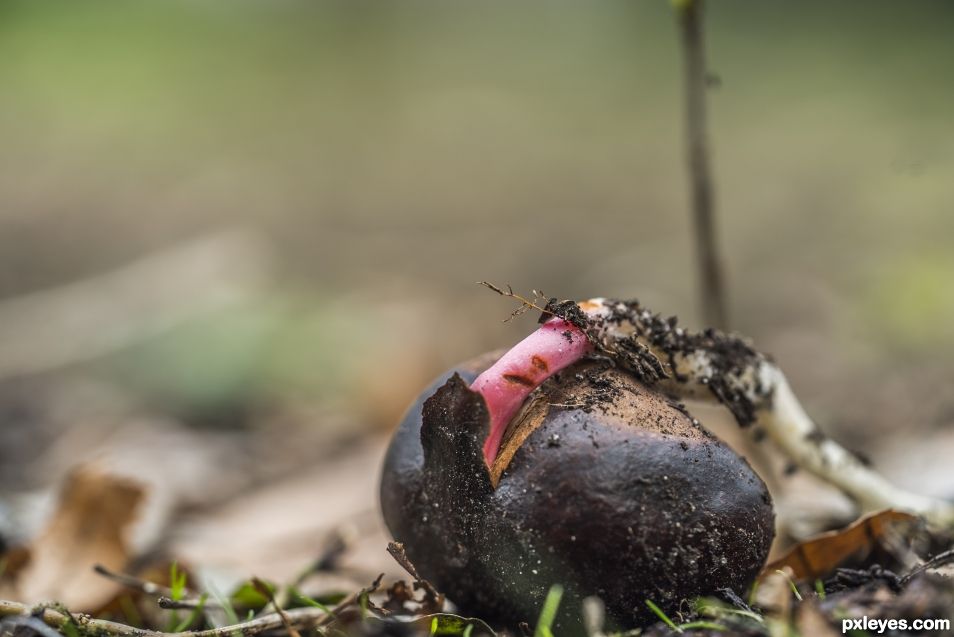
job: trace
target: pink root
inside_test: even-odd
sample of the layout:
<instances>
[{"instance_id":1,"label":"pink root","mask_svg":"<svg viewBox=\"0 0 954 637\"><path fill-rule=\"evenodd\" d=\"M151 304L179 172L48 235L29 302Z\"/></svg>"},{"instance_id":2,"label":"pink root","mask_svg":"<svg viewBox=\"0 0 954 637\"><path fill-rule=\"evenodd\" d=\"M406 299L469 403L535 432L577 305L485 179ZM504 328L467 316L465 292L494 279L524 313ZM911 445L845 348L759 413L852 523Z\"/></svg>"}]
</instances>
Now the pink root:
<instances>
[{"instance_id":1,"label":"pink root","mask_svg":"<svg viewBox=\"0 0 954 637\"><path fill-rule=\"evenodd\" d=\"M563 319L553 318L511 349L472 383L471 389L482 394L490 414L490 432L482 450L488 466L492 465L498 453L505 430L512 419L520 409L529 394L551 376L575 362L591 351L592 345L581 330Z\"/></svg>"}]
</instances>

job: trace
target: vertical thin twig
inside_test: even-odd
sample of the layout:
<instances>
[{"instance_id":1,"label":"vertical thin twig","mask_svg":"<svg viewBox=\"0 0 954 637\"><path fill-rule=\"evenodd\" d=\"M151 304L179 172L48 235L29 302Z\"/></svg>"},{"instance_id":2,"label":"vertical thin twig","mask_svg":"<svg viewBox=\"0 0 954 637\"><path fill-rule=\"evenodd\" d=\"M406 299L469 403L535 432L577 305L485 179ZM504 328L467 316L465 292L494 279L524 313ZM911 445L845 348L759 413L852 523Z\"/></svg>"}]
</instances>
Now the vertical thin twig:
<instances>
[{"instance_id":1,"label":"vertical thin twig","mask_svg":"<svg viewBox=\"0 0 954 637\"><path fill-rule=\"evenodd\" d=\"M708 142L706 114L706 94L707 74L703 33L703 0L673 0L679 22L683 54L686 103L686 129L689 173L691 188L691 199L699 273L699 282L704 320L707 325L725 329L727 325L723 273L716 243L714 221L714 201Z\"/></svg>"}]
</instances>

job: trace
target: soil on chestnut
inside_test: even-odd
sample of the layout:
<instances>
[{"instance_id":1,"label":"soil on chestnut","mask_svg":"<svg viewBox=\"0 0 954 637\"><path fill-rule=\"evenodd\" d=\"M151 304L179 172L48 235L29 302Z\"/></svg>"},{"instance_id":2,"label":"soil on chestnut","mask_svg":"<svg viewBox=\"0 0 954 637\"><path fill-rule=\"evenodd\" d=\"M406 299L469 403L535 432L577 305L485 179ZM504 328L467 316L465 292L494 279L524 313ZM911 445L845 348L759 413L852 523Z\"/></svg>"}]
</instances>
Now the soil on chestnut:
<instances>
[{"instance_id":1,"label":"soil on chestnut","mask_svg":"<svg viewBox=\"0 0 954 637\"><path fill-rule=\"evenodd\" d=\"M731 412L739 424L744 427L753 424L755 417L755 407L750 396L732 386L725 379L750 367L761 355L742 337L710 328L699 332L679 329L677 316L664 317L646 310L637 300L606 299L605 306L612 310L608 316L588 317L575 301L559 301L552 297L547 303L540 318L541 323L554 315L576 326L595 342L599 340L596 335L603 326L632 324L647 341L666 356L669 370L675 369L674 360L676 356L702 350L710 352L710 363L714 372L708 380L709 391ZM622 341L612 354L619 366L627 370L649 386L669 376L666 367L649 349L640 346L634 341ZM755 387L756 394L765 394L765 388ZM505 294L501 289L489 286L499 293Z\"/></svg>"},{"instance_id":2,"label":"soil on chestnut","mask_svg":"<svg viewBox=\"0 0 954 637\"><path fill-rule=\"evenodd\" d=\"M386 521L420 571L463 608L506 625L533 621L551 583L561 583L568 589L556 625L565 635L580 631L580 598L595 594L605 601L610 619L622 626L642 625L656 619L643 603L648 598L673 612L685 598L711 593L720 588L742 589L761 568L773 536L773 511L766 487L745 462L688 416L682 407L606 362L590 361L574 365L546 382L512 423L494 467L488 472L479 448L487 433L486 407L467 386L486 361L466 367L436 391L428 389L399 428L385 463L382 503Z\"/></svg>"}]
</instances>

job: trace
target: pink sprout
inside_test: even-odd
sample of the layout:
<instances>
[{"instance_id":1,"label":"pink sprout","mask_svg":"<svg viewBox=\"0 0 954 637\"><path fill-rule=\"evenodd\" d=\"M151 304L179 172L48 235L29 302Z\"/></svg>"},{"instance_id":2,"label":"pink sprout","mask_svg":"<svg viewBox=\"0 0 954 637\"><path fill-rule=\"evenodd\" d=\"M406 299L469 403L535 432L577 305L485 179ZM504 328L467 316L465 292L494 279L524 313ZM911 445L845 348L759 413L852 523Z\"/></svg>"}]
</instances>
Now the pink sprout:
<instances>
[{"instance_id":1,"label":"pink sprout","mask_svg":"<svg viewBox=\"0 0 954 637\"><path fill-rule=\"evenodd\" d=\"M490 467L497 456L505 430L530 393L551 376L575 362L590 352L592 345L581 330L563 319L552 318L502 356L495 364L484 372L472 383L471 388L483 396L490 415L490 431L483 448L485 460Z\"/></svg>"}]
</instances>

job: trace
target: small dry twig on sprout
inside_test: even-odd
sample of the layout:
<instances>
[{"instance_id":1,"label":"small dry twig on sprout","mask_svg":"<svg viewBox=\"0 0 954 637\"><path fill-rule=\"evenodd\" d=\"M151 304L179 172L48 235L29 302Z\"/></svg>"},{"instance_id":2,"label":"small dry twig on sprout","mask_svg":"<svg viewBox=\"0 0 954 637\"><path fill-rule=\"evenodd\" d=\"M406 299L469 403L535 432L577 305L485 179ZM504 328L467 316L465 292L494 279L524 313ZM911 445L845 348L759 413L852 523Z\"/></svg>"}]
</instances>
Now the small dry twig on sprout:
<instances>
[{"instance_id":1,"label":"small dry twig on sprout","mask_svg":"<svg viewBox=\"0 0 954 637\"><path fill-rule=\"evenodd\" d=\"M509 315L509 317L503 321L508 322L532 309L535 309L549 315L549 312L546 307L539 305L540 301L544 301L548 298L542 292L535 289L531 291L533 295L533 299L531 300L513 291L512 286L508 284L506 290L485 281L481 281L477 284L484 286L502 296L520 301L521 305Z\"/></svg>"}]
</instances>

